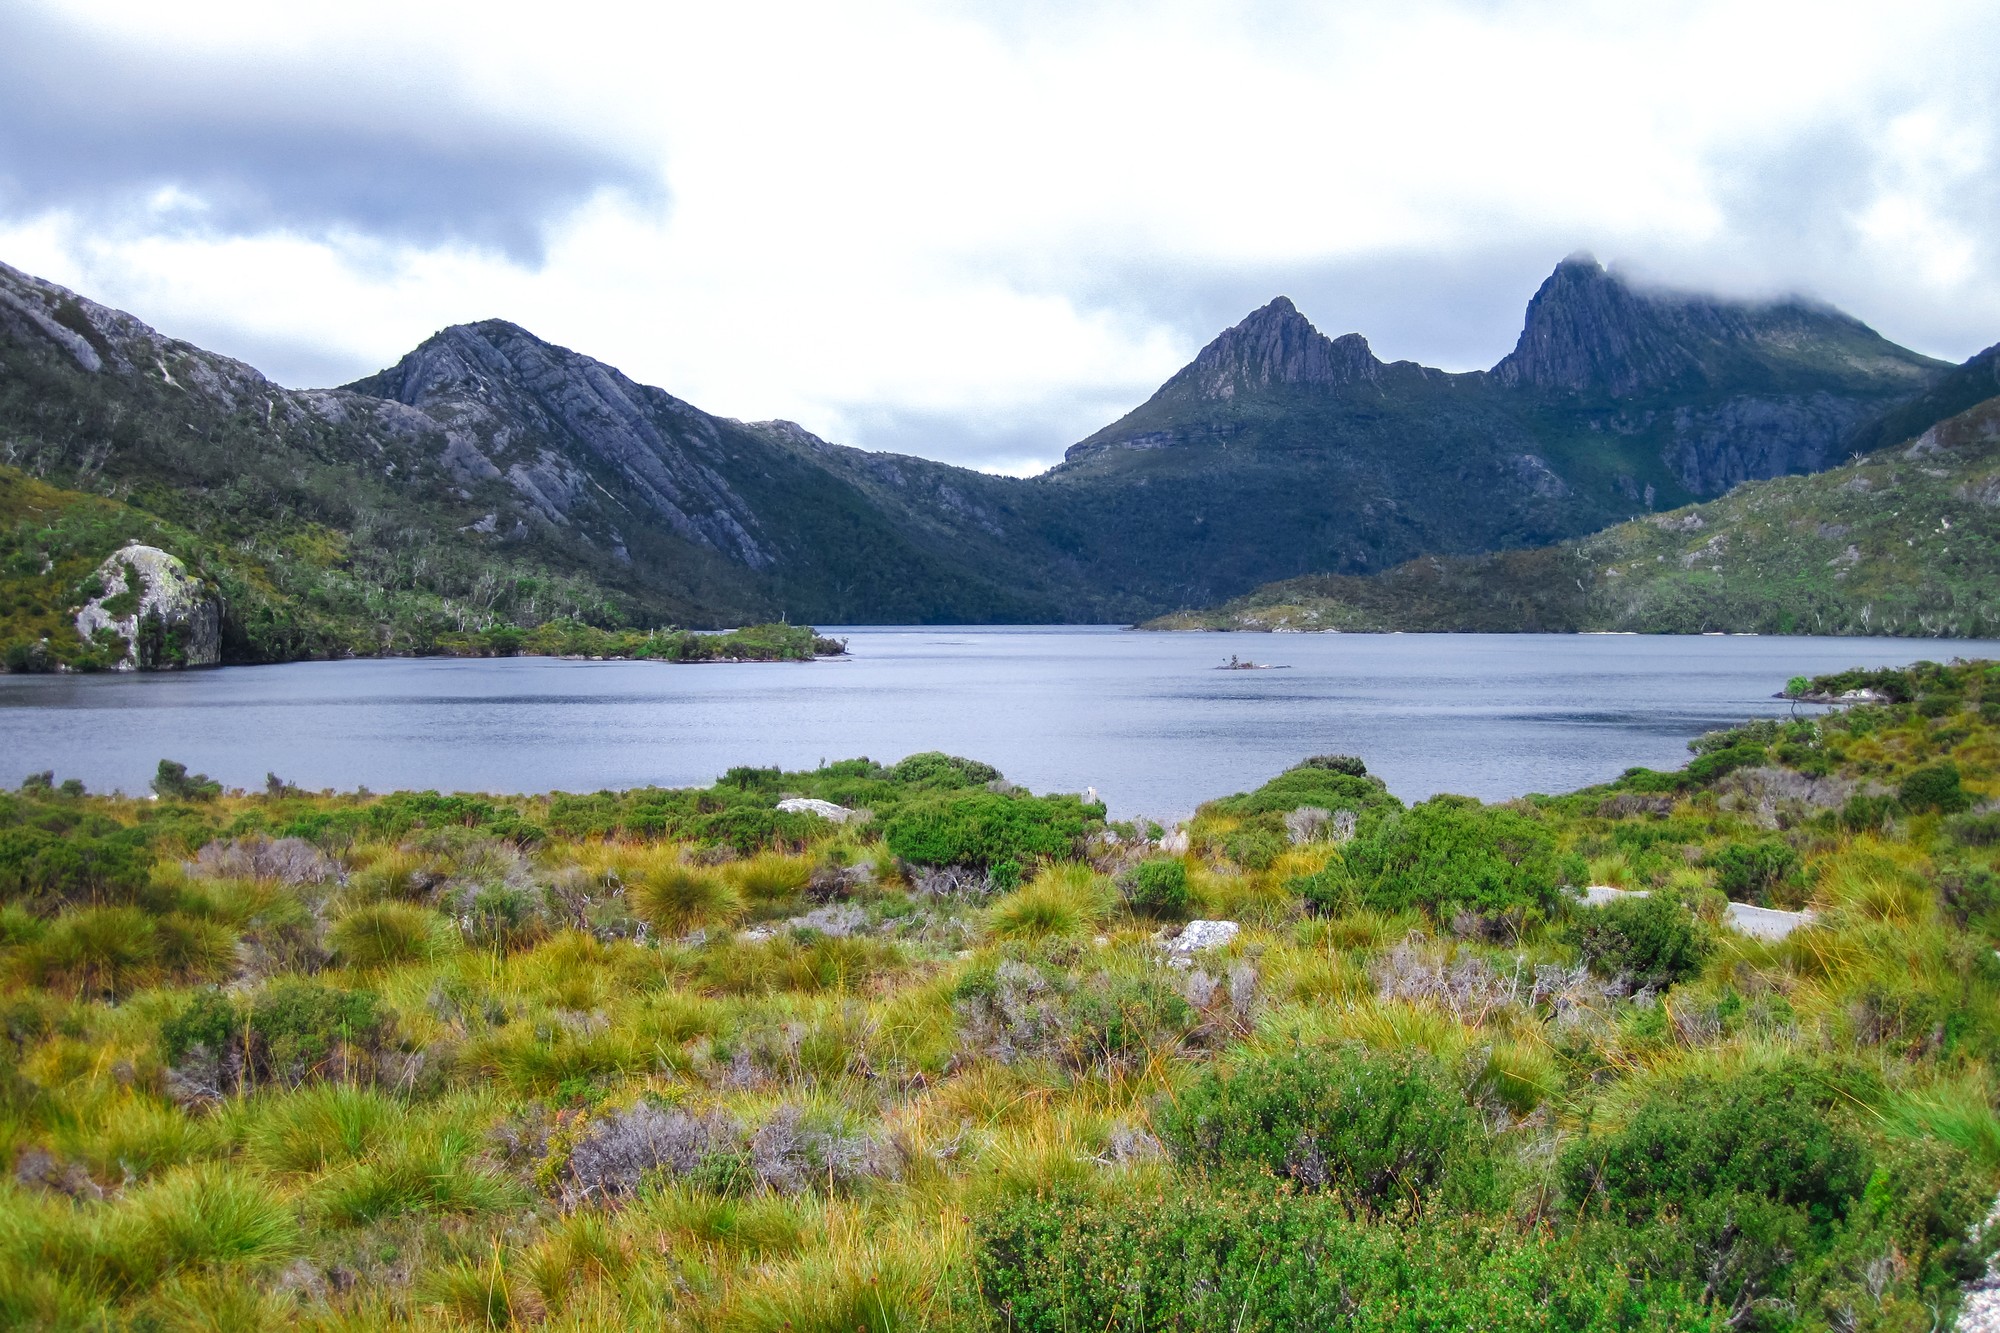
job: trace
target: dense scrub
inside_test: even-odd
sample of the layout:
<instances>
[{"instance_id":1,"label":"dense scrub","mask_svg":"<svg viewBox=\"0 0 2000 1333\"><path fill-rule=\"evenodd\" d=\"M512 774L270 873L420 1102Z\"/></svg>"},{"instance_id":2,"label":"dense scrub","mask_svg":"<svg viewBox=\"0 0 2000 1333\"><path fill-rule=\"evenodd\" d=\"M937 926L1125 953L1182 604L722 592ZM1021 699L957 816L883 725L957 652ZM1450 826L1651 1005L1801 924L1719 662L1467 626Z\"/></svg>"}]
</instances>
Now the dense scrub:
<instances>
[{"instance_id":1,"label":"dense scrub","mask_svg":"<svg viewBox=\"0 0 2000 1333\"><path fill-rule=\"evenodd\" d=\"M1889 702L1751 724L1696 741L1688 768L1492 807L1448 796L1405 808L1350 757L1325 756L1205 807L1182 829L1105 822L1102 806L1014 789L990 766L937 753L794 772L739 767L706 789L501 796L234 791L164 762L151 800L89 794L49 773L0 800L0 1328L671 1327L693 1329L1916 1329L1938 1327L1994 1243L1975 1229L1999 1186L2000 668L1976 663L1805 682L1810 691L1867 687ZM1726 899L1812 908L1815 922L1777 944L1733 932ZM1229 943L1171 962L1160 941L1190 916L1242 924ZM776 808L786 796L813 796L855 812L842 822ZM1649 892L1590 909L1572 891L1589 883Z\"/></svg>"}]
</instances>

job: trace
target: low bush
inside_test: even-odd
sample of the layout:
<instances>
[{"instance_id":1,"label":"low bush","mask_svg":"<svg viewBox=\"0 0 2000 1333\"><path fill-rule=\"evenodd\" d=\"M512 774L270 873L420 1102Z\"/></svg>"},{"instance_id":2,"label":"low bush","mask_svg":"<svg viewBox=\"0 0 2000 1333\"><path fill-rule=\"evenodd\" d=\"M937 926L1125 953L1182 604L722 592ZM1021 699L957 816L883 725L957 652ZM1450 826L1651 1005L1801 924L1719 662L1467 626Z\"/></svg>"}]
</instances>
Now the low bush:
<instances>
[{"instance_id":1,"label":"low bush","mask_svg":"<svg viewBox=\"0 0 2000 1333\"><path fill-rule=\"evenodd\" d=\"M883 829L885 842L894 855L912 864L985 868L1011 861L1021 867L1039 859L1075 856L1086 836L1101 824L1102 806L1086 806L1078 797L1062 795L1043 797L973 790L944 792L910 801L885 819Z\"/></svg>"},{"instance_id":2,"label":"low bush","mask_svg":"<svg viewBox=\"0 0 2000 1333\"><path fill-rule=\"evenodd\" d=\"M1140 915L1168 921L1185 920L1190 902L1187 867L1179 858L1159 857L1143 861L1131 870L1125 890L1126 901L1131 910Z\"/></svg>"},{"instance_id":3,"label":"low bush","mask_svg":"<svg viewBox=\"0 0 2000 1333\"><path fill-rule=\"evenodd\" d=\"M1344 850L1345 872L1361 904L1384 913L1422 908L1443 919L1463 910L1494 917L1510 913L1553 914L1557 907L1557 887L1566 878L1579 878L1579 868L1566 866L1556 853L1554 836L1544 825L1514 810L1485 806L1466 797L1438 796L1384 820L1372 834L1359 837Z\"/></svg>"},{"instance_id":4,"label":"low bush","mask_svg":"<svg viewBox=\"0 0 2000 1333\"><path fill-rule=\"evenodd\" d=\"M1917 768L1908 774L1899 785L1897 797L1903 808L1913 813L1934 812L1953 814L1970 809L1972 796L1963 789L1961 774L1957 764L1947 761Z\"/></svg>"},{"instance_id":5,"label":"low bush","mask_svg":"<svg viewBox=\"0 0 2000 1333\"><path fill-rule=\"evenodd\" d=\"M1755 1070L1727 1079L1696 1077L1668 1081L1654 1090L1620 1129L1575 1138L1561 1155L1559 1174L1571 1201L1637 1222L1718 1196L1761 1197L1801 1212L1814 1228L1825 1230L1843 1219L1870 1178L1873 1163L1864 1140L1832 1111L1839 1095L1805 1066Z\"/></svg>"},{"instance_id":6,"label":"low bush","mask_svg":"<svg viewBox=\"0 0 2000 1333\"><path fill-rule=\"evenodd\" d=\"M1463 1193L1474 1183L1486 1161L1486 1134L1458 1087L1434 1059L1416 1052L1377 1053L1349 1047L1334 1052L1301 1050L1245 1056L1227 1071L1209 1070L1164 1106L1154 1119L1162 1138L1180 1163L1214 1172L1246 1168L1287 1180L1300 1189L1331 1191L1351 1216L1369 1219L1420 1217L1434 1198L1449 1189Z\"/></svg>"},{"instance_id":7,"label":"low bush","mask_svg":"<svg viewBox=\"0 0 2000 1333\"><path fill-rule=\"evenodd\" d=\"M1770 905L1793 902L1798 895L1801 883L1801 861L1796 851L1784 841L1767 839L1756 842L1731 842L1708 851L1702 861L1716 873L1716 888L1733 901Z\"/></svg>"},{"instance_id":8,"label":"low bush","mask_svg":"<svg viewBox=\"0 0 2000 1333\"><path fill-rule=\"evenodd\" d=\"M1615 1263L1587 1263L1578 1246L1472 1222L1401 1229L1353 1223L1333 1198L1275 1196L1259 1191L1198 1189L1102 1198L1051 1193L1012 1200L979 1219L975 1229L978 1286L997 1326L1025 1333L1069 1333L1083 1329L1225 1330L1229 1333L1281 1333L1319 1329L1374 1333L1421 1329L1504 1329L1519 1333L1608 1333L1612 1330L1713 1328L1691 1299L1672 1289L1633 1280Z\"/></svg>"},{"instance_id":9,"label":"low bush","mask_svg":"<svg viewBox=\"0 0 2000 1333\"><path fill-rule=\"evenodd\" d=\"M1697 976L1714 949L1714 942L1705 926L1682 901L1658 890L1646 896L1628 896L1601 906L1579 910L1568 922L1565 934L1591 967L1603 975L1628 977L1635 986L1664 988Z\"/></svg>"}]
</instances>

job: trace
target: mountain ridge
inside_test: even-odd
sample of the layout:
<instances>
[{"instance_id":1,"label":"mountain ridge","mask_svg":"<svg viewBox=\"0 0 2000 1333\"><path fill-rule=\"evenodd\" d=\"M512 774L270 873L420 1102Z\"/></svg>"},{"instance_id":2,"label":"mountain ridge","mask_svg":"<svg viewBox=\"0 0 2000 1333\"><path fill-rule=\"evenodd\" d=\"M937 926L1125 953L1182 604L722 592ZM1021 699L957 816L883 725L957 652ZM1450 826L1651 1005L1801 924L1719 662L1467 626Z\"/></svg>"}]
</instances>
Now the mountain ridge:
<instances>
[{"instance_id":1,"label":"mountain ridge","mask_svg":"<svg viewBox=\"0 0 2000 1333\"><path fill-rule=\"evenodd\" d=\"M1569 373L1564 356L1518 359L1520 383L1378 359L1359 333L1327 338L1284 296L1220 333L1145 403L1081 443L1044 475L1024 480L828 442L799 424L723 418L501 318L446 327L379 372L337 389L284 390L247 365L160 335L136 318L0 265L0 457L30 476L131 504L184 532L243 609L224 623L228 661L415 650L472 627L571 618L598 625L1133 620L1316 570L1362 573L1413 558L1547 545L1742 478L1823 467L1860 423L1962 396L1973 370L1948 370L1881 339L1857 320L1807 303L1728 303L1640 292L1592 262L1572 259L1550 276L1524 323L1523 345L1560 347L1545 327L1603 341L1605 372ZM8 538L31 564L46 535L20 527Z\"/></svg>"}]
</instances>

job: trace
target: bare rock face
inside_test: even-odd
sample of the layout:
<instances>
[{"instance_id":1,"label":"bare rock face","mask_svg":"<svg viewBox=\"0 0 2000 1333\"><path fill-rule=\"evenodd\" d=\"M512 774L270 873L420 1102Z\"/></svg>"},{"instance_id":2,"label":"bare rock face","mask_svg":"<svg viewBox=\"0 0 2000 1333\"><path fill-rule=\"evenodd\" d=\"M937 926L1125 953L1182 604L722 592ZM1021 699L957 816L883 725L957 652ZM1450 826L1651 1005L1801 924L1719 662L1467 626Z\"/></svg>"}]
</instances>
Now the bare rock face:
<instances>
[{"instance_id":1,"label":"bare rock face","mask_svg":"<svg viewBox=\"0 0 2000 1333\"><path fill-rule=\"evenodd\" d=\"M79 635L88 641L107 630L125 644L125 652L115 670L158 670L219 664L221 606L213 588L189 572L181 560L156 547L131 542L101 564L95 576L100 589L78 612L75 623Z\"/></svg>"},{"instance_id":2,"label":"bare rock face","mask_svg":"<svg viewBox=\"0 0 2000 1333\"><path fill-rule=\"evenodd\" d=\"M1322 333L1284 296L1278 297L1214 339L1177 378L1192 380L1206 397L1227 399L1241 389L1264 388L1281 384L1326 386L1377 382L1383 367L1360 333L1331 339Z\"/></svg>"}]
</instances>

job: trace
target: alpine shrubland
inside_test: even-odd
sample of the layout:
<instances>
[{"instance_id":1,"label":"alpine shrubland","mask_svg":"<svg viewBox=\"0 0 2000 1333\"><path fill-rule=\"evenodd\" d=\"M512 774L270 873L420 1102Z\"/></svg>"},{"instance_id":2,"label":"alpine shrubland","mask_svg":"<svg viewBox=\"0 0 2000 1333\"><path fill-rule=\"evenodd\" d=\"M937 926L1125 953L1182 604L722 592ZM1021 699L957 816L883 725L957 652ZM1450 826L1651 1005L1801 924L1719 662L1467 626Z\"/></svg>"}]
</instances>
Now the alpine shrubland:
<instances>
[{"instance_id":1,"label":"alpine shrubland","mask_svg":"<svg viewBox=\"0 0 2000 1333\"><path fill-rule=\"evenodd\" d=\"M1406 806L1351 757L1325 756L1201 808L1180 832L1107 821L1101 804L1016 790L988 765L936 754L791 772L740 767L704 790L627 790L526 797L229 790L167 762L150 799L90 794L47 773L0 801L0 1326L17 1328L1088 1329L1934 1329L1994 1246L1978 1228L1999 1186L2000 664L1968 663L1802 681L1798 694L1869 688L1880 702L1751 724L1697 740L1689 767L1491 807L1449 795ZM1729 898L1815 914L1779 942L1730 930ZM1189 917L1240 923L1225 946L1175 955L1161 945ZM776 808L786 796L814 796L860 813L843 823ZM1649 893L1584 907L1587 883Z\"/></svg>"}]
</instances>

